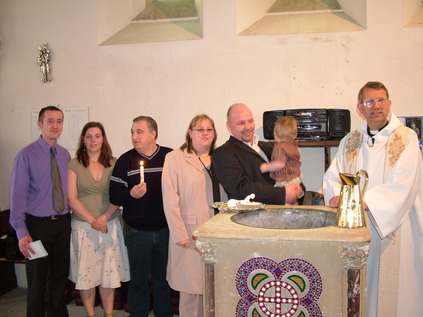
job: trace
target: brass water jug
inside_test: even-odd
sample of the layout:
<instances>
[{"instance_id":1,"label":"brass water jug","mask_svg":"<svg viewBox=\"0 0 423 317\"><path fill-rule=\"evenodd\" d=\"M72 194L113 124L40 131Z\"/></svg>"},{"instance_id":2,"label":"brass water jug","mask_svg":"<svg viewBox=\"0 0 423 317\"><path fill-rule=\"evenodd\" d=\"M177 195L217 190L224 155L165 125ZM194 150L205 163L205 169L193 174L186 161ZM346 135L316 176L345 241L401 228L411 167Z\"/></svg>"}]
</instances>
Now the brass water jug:
<instances>
[{"instance_id":1,"label":"brass water jug","mask_svg":"<svg viewBox=\"0 0 423 317\"><path fill-rule=\"evenodd\" d=\"M368 175L367 171L362 169L355 174L343 173L339 173L342 184L339 203L337 211L336 224L337 227L346 228L358 228L366 226L364 212L363 203L362 203L368 182ZM360 188L361 174L365 175L364 185L361 191Z\"/></svg>"}]
</instances>

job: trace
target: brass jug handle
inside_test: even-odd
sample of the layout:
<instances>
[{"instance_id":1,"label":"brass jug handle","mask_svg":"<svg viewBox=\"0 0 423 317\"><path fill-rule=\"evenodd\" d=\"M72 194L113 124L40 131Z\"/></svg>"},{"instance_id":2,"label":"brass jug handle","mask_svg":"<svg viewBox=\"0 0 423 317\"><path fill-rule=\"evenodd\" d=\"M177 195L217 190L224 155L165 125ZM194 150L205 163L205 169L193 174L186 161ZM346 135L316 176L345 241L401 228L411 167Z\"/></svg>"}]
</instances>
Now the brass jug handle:
<instances>
[{"instance_id":1,"label":"brass jug handle","mask_svg":"<svg viewBox=\"0 0 423 317\"><path fill-rule=\"evenodd\" d=\"M366 178L365 179L364 185L361 191L361 198L364 199L364 196L367 188L369 176L368 177L368 172L366 170L363 169L359 170L356 174L356 175L360 180L360 174L364 174Z\"/></svg>"}]
</instances>

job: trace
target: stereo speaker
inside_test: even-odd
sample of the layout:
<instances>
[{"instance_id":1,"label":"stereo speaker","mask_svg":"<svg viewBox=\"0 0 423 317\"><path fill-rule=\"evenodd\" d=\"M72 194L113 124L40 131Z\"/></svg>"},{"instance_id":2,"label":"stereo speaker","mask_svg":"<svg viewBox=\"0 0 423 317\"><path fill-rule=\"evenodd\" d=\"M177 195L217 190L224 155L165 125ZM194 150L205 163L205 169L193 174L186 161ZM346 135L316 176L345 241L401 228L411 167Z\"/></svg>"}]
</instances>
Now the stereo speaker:
<instances>
[{"instance_id":1,"label":"stereo speaker","mask_svg":"<svg viewBox=\"0 0 423 317\"><path fill-rule=\"evenodd\" d=\"M273 140L274 138L273 132L275 124L279 117L285 116L284 115L284 110L276 110L272 111L265 111L263 114L263 132L264 138L269 140Z\"/></svg>"},{"instance_id":2,"label":"stereo speaker","mask_svg":"<svg viewBox=\"0 0 423 317\"><path fill-rule=\"evenodd\" d=\"M347 109L329 109L328 132L329 130L329 139L341 139L350 132L351 124L350 111Z\"/></svg>"}]
</instances>

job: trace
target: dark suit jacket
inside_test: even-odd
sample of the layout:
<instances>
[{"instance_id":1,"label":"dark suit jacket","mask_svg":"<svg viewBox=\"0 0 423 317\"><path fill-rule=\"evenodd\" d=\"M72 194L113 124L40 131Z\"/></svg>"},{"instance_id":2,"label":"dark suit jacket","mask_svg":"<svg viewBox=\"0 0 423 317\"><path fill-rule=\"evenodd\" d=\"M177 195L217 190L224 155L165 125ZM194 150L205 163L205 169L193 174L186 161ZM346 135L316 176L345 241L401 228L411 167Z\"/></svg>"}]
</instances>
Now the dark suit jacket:
<instances>
[{"instance_id":1,"label":"dark suit jacket","mask_svg":"<svg viewBox=\"0 0 423 317\"><path fill-rule=\"evenodd\" d=\"M243 199L254 192L255 196L254 201L261 202L267 204L285 204L285 187L274 187L274 181L269 177L269 173L260 173L260 166L265 160L253 149L241 141L231 136L227 142L213 151L212 157L213 167L217 177L220 183L224 188L230 198L237 199ZM259 146L269 159L270 158L273 145L271 142L259 142Z\"/></svg>"}]
</instances>

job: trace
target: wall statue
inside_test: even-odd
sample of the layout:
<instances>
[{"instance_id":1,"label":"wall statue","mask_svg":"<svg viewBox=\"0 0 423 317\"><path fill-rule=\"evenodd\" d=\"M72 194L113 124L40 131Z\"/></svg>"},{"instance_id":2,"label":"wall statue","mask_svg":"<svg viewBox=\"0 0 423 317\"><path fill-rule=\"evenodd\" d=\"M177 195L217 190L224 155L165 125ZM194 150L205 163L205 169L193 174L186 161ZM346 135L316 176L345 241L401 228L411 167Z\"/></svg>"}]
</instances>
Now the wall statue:
<instances>
[{"instance_id":1,"label":"wall statue","mask_svg":"<svg viewBox=\"0 0 423 317\"><path fill-rule=\"evenodd\" d=\"M42 46L38 46L37 49L39 51L38 58L38 63L40 66L40 72L41 80L43 83L52 81L51 80L51 73L49 64L50 60L50 52L48 48L47 47L47 43L43 43L43 45Z\"/></svg>"}]
</instances>

